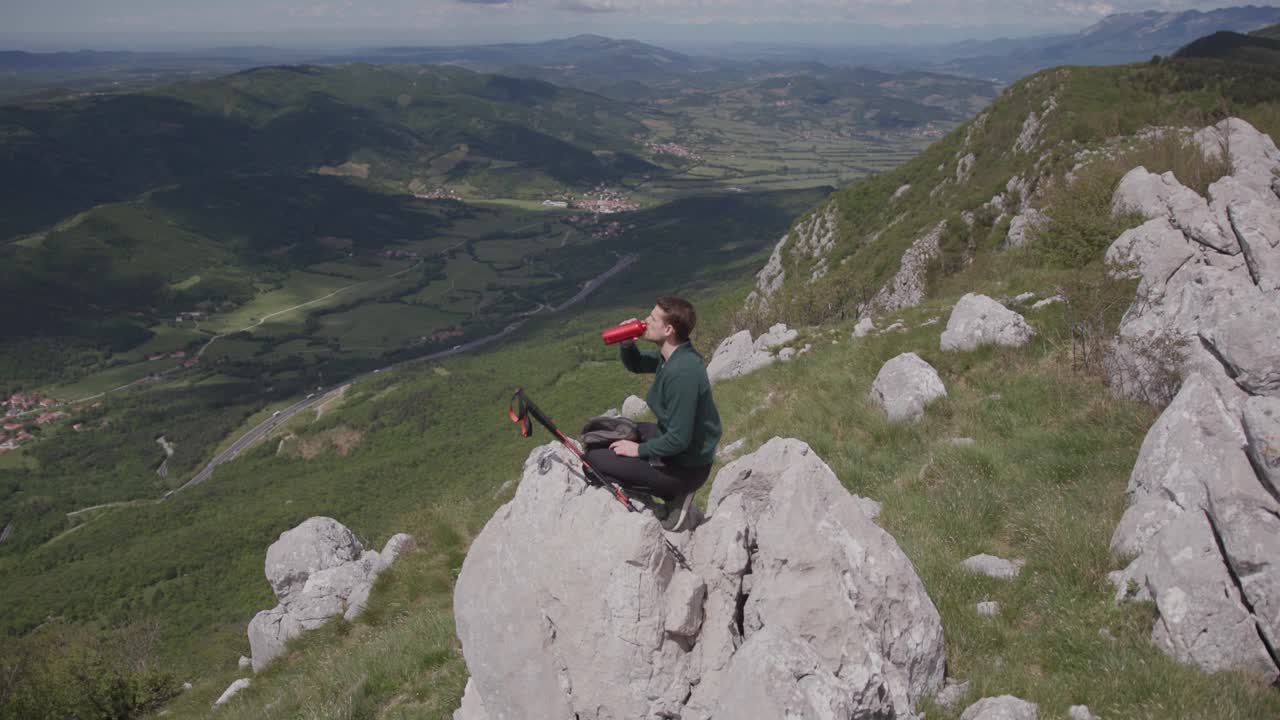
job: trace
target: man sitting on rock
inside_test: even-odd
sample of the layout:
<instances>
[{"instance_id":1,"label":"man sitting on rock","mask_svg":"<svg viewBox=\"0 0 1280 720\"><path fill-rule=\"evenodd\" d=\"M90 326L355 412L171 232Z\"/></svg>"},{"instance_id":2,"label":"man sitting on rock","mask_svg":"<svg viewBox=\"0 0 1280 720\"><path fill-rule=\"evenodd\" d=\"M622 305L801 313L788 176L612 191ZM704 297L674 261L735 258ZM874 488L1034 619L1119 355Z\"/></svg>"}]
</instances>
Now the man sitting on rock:
<instances>
[{"instance_id":1,"label":"man sitting on rock","mask_svg":"<svg viewBox=\"0 0 1280 720\"><path fill-rule=\"evenodd\" d=\"M687 527L694 493L708 478L721 432L721 425L702 356L693 349L689 337L696 323L696 314L692 305L680 297L660 296L646 320L644 339L659 346L656 352L638 350L634 341L622 342L620 352L623 365L633 373L655 373L655 378L645 400L657 419L657 423L639 423L641 442L615 440L609 447L588 451L586 461L598 470L612 477L625 489L662 498L666 512L662 522L664 529L679 532Z\"/></svg>"}]
</instances>

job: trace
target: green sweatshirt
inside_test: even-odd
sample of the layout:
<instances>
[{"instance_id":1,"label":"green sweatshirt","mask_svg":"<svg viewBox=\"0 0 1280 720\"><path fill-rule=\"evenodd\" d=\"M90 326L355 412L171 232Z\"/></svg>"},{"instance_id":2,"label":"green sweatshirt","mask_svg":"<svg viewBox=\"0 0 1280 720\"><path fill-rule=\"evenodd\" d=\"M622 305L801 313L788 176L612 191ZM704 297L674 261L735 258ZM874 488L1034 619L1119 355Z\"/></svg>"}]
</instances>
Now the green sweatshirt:
<instances>
[{"instance_id":1,"label":"green sweatshirt","mask_svg":"<svg viewBox=\"0 0 1280 720\"><path fill-rule=\"evenodd\" d=\"M714 453L722 432L720 419L711 394L711 387L701 355L687 341L677 347L665 362L659 352L645 352L638 349L633 341L622 343L620 352L623 365L633 373L657 373L645 401L656 416L660 434L639 445L639 456L643 458L658 457L676 465L693 467L712 464Z\"/></svg>"}]
</instances>

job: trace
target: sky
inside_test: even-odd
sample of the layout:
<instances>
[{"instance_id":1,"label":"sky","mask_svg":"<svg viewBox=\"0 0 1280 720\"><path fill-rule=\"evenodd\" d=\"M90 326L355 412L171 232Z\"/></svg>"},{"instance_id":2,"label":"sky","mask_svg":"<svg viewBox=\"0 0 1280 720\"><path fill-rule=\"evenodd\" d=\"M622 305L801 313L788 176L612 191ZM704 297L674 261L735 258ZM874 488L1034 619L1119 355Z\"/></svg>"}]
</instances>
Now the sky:
<instances>
[{"instance_id":1,"label":"sky","mask_svg":"<svg viewBox=\"0 0 1280 720\"><path fill-rule=\"evenodd\" d=\"M653 42L697 42L770 41L821 44L881 44L981 39L1079 30L1113 12L1202 10L1248 3L1201 0L0 0L0 49L164 49L259 44L293 47L350 47L375 44L452 44L488 42L530 42L586 32ZM1254 0L1252 4L1271 6L1280 1Z\"/></svg>"}]
</instances>

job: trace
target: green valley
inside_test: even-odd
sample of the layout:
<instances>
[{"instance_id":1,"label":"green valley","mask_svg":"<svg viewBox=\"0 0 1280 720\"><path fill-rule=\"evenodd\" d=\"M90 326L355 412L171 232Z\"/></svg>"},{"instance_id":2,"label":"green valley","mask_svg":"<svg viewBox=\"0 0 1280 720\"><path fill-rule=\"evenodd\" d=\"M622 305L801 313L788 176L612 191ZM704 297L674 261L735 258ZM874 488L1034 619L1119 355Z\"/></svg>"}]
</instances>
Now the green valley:
<instances>
[{"instance_id":1,"label":"green valley","mask_svg":"<svg viewBox=\"0 0 1280 720\"><path fill-rule=\"evenodd\" d=\"M1112 192L1130 166L1172 172L1199 191L1228 171L1150 127L1201 127L1235 115L1280 138L1280 96L1271 55L1228 44L1230 58L1177 56L1134 65L1046 69L996 93L990 82L808 65L702 68L677 54L632 75L532 66L523 78L411 61L270 67L139 91L0 105L0 175L15 191L0 200L0 392L25 396L13 430L33 437L0 458L0 717L452 718L468 678L452 616L453 589L471 540L507 499L535 442L521 439L505 413L512 391L521 386L570 433L650 382L625 372L597 333L673 291L694 300L701 319L692 340L706 358L731 333L789 323L812 352L714 387L726 435L755 449L773 436L804 438L850 490L884 503L881 521L915 566L945 622L949 676L974 678L973 697L1017 692L1055 716L1084 700L1105 717L1270 717L1280 713L1276 691L1241 673L1206 674L1164 656L1150 644L1151 603L1112 604L1110 535L1153 408L1109 395L1095 356L1082 360L1082 326L1095 344L1114 333L1135 286L1102 273L1102 252L1137 219L1111 213ZM372 548L405 531L418 545L378 579L366 613L300 637L228 707L210 709L248 653L245 624L276 601L263 576L263 554L280 533L315 515L338 518ZM968 291L1009 299L1026 291L1066 301L1026 315L1037 333L1031 345L958 354L936 351L947 311ZM888 421L867 396L885 359L920 350L952 389L917 426ZM938 253L925 263L919 299L875 318L903 329L856 339L850 333L918 239L938 227ZM784 276L767 304L746 301L778 240L828 211L839 218L825 255L786 255ZM993 549L1027 559L1028 582L1002 585L955 569L964 556ZM278 423L201 483L183 487L218 453L304 398L316 401ZM1046 216L1025 247L1008 248L1009 208L1026 202ZM997 599L1007 610L998 620L975 617L973 603ZM963 708L924 703L929 717L958 718ZM500 53L490 69L515 70Z\"/></svg>"}]
</instances>

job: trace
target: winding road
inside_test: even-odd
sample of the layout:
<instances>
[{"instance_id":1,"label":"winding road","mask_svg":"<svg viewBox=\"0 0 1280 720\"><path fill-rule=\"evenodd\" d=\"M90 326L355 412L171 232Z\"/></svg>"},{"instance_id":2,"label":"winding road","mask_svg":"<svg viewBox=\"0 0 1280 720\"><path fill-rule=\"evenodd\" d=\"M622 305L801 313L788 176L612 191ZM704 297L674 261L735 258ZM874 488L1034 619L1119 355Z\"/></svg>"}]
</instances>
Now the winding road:
<instances>
[{"instance_id":1,"label":"winding road","mask_svg":"<svg viewBox=\"0 0 1280 720\"><path fill-rule=\"evenodd\" d=\"M536 311L509 324L500 332L459 345L447 350L404 361L357 376L327 388L319 388L305 398L276 413L254 427L209 461L196 475L179 487L166 493L161 500L165 499L182 490L205 481L212 475L217 466L234 459L241 452L276 426L286 421L308 407L324 399L325 395L342 386L399 366L432 361L453 356L488 345L516 331L534 315ZM563 303L549 308L549 312L560 312L580 302L618 273L630 266L639 258L635 255L622 256L610 269L586 282L578 293Z\"/></svg>"},{"instance_id":2,"label":"winding road","mask_svg":"<svg viewBox=\"0 0 1280 720\"><path fill-rule=\"evenodd\" d=\"M101 508L163 502L180 491L208 480L218 466L232 460L275 427L285 422L300 412L325 399L328 394L344 386L390 369L415 363L428 362L454 356L492 343L511 334L543 310L553 313L562 311L582 301L611 278L638 260L638 255L627 255L622 257L608 270L586 282L575 296L556 306L541 304L535 311L523 313L497 333L458 345L450 349L407 360L362 374L328 387L319 387L304 398L277 412L239 437L228 447L217 454L187 482L154 500L138 499L101 504L68 512L68 518ZM71 529L77 531L83 524ZM309 304L305 303L289 310Z\"/></svg>"}]
</instances>

